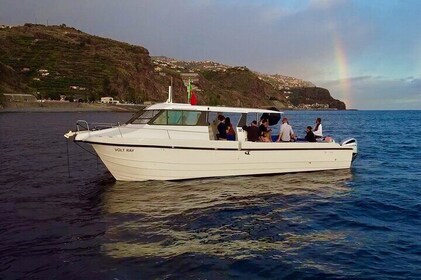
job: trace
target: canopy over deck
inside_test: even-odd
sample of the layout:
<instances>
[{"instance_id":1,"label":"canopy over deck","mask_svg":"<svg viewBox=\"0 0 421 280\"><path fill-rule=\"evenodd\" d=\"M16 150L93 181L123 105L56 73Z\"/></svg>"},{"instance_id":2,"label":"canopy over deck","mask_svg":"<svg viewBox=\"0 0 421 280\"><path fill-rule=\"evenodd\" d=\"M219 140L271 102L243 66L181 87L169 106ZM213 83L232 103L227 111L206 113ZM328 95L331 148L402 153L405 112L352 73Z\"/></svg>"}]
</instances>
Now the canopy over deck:
<instances>
[{"instance_id":1,"label":"canopy over deck","mask_svg":"<svg viewBox=\"0 0 421 280\"><path fill-rule=\"evenodd\" d=\"M158 103L145 108L145 110L178 110L201 111L217 112L224 113L257 113L264 114L262 113L273 114L282 114L283 112L272 110L265 109L249 108L228 107L216 106L203 106L193 105L181 103Z\"/></svg>"}]
</instances>

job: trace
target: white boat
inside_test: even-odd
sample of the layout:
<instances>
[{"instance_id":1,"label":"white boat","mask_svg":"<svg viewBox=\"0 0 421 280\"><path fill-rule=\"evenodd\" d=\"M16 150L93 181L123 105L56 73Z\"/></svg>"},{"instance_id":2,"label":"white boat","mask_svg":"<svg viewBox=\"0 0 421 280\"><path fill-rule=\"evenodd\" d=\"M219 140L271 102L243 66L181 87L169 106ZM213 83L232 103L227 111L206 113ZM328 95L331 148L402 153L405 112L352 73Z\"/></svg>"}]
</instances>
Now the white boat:
<instances>
[{"instance_id":1,"label":"white boat","mask_svg":"<svg viewBox=\"0 0 421 280\"><path fill-rule=\"evenodd\" d=\"M326 142L255 142L247 141L247 134L242 127L254 120L258 120L261 114L283 114L272 110L224 107L200 106L167 102L152 105L141 111L125 124L99 130L93 129L84 121L77 121L77 131L65 134L65 138L72 138L76 141L91 144L97 154L116 180L127 181L162 180L176 180L211 177L272 174L341 169L350 168L351 164L357 153L357 141L352 138L345 141L340 144L334 141ZM224 141L216 140L216 128L213 122L218 114L231 115L232 124L236 124L236 141Z\"/></svg>"}]
</instances>

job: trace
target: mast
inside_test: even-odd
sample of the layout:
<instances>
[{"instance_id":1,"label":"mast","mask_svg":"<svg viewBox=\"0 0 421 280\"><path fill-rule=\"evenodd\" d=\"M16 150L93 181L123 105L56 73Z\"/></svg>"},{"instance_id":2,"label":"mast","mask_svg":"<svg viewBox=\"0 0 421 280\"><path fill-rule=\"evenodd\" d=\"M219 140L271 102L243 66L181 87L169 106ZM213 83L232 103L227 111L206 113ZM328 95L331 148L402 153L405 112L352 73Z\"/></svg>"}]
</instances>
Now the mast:
<instances>
[{"instance_id":1,"label":"mast","mask_svg":"<svg viewBox=\"0 0 421 280\"><path fill-rule=\"evenodd\" d=\"M173 81L173 77L171 77L171 83L169 87L168 95L168 99L167 99L166 103L172 103L172 89Z\"/></svg>"}]
</instances>

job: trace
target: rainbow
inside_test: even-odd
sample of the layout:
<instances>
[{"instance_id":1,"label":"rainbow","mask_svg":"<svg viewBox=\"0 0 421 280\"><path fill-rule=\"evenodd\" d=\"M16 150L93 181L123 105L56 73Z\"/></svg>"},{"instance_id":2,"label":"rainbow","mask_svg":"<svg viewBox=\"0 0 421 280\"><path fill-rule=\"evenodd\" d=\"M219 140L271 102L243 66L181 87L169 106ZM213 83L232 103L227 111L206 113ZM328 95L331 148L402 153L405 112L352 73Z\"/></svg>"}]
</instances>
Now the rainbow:
<instances>
[{"instance_id":1,"label":"rainbow","mask_svg":"<svg viewBox=\"0 0 421 280\"><path fill-rule=\"evenodd\" d=\"M348 65L345 48L342 43L341 40L339 40L338 36L333 36L333 42L336 62L339 73L339 77L340 87L342 91L344 96L344 101L349 109L351 107L352 103L350 99L351 95L351 85L348 74Z\"/></svg>"}]
</instances>

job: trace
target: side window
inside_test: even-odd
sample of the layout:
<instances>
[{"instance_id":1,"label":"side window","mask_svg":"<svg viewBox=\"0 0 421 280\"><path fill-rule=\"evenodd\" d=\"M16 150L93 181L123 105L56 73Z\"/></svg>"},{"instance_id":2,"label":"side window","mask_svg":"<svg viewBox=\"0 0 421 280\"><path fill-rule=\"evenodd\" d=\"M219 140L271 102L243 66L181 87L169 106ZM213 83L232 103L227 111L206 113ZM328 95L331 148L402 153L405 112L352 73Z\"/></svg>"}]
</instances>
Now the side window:
<instances>
[{"instance_id":1,"label":"side window","mask_svg":"<svg viewBox=\"0 0 421 280\"><path fill-rule=\"evenodd\" d=\"M182 111L171 110L167 111L163 111L154 121L153 124L158 125L178 125L195 126L197 125L201 115L201 112L193 111Z\"/></svg>"},{"instance_id":2,"label":"side window","mask_svg":"<svg viewBox=\"0 0 421 280\"><path fill-rule=\"evenodd\" d=\"M201 112L191 111L184 111L183 114L183 124L186 125L190 125L192 126L197 125L199 119L201 114Z\"/></svg>"},{"instance_id":3,"label":"side window","mask_svg":"<svg viewBox=\"0 0 421 280\"><path fill-rule=\"evenodd\" d=\"M183 124L182 121L182 111L168 111L168 125L179 125Z\"/></svg>"},{"instance_id":4,"label":"side window","mask_svg":"<svg viewBox=\"0 0 421 280\"><path fill-rule=\"evenodd\" d=\"M218 120L217 118L219 114L220 114L222 113L213 112L209 112L208 116L208 120L206 121L210 124L211 124L215 125L218 124Z\"/></svg>"}]
</instances>

